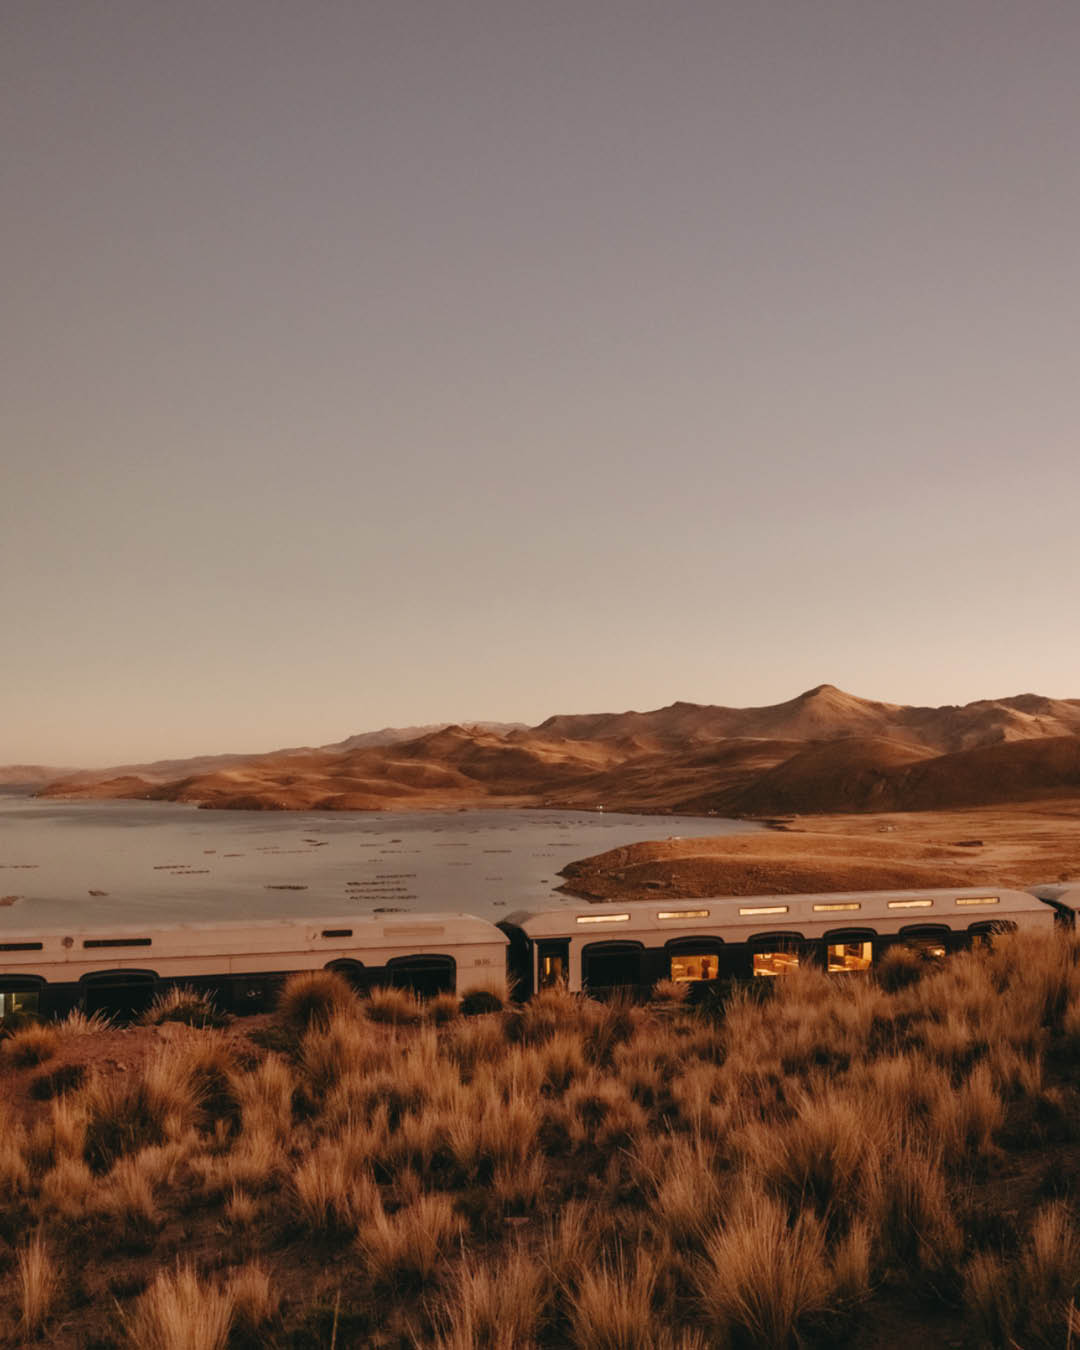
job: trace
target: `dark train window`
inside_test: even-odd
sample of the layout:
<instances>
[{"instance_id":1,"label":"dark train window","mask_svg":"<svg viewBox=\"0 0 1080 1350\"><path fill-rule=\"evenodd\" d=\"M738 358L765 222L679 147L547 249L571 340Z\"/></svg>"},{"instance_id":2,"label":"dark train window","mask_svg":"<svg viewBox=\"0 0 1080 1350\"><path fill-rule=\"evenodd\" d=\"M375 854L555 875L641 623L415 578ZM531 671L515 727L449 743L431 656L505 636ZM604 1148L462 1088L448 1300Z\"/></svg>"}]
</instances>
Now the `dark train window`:
<instances>
[{"instance_id":1,"label":"dark train window","mask_svg":"<svg viewBox=\"0 0 1080 1350\"><path fill-rule=\"evenodd\" d=\"M138 938L115 938L85 939L82 944L85 948L149 947L153 940L147 936Z\"/></svg>"},{"instance_id":2,"label":"dark train window","mask_svg":"<svg viewBox=\"0 0 1080 1350\"><path fill-rule=\"evenodd\" d=\"M453 992L455 987L456 965L453 957L442 955L417 955L391 959L387 964L387 972L392 986L409 989L422 998L444 992Z\"/></svg>"},{"instance_id":3,"label":"dark train window","mask_svg":"<svg viewBox=\"0 0 1080 1350\"><path fill-rule=\"evenodd\" d=\"M336 929L322 930L322 938L345 938L353 936L353 929Z\"/></svg>"},{"instance_id":4,"label":"dark train window","mask_svg":"<svg viewBox=\"0 0 1080 1350\"><path fill-rule=\"evenodd\" d=\"M640 943L620 942L588 944L582 951L582 984L587 989L596 990L635 986L641 983L642 948Z\"/></svg>"},{"instance_id":5,"label":"dark train window","mask_svg":"<svg viewBox=\"0 0 1080 1350\"><path fill-rule=\"evenodd\" d=\"M0 951L37 951L43 949L43 942L0 942Z\"/></svg>"}]
</instances>

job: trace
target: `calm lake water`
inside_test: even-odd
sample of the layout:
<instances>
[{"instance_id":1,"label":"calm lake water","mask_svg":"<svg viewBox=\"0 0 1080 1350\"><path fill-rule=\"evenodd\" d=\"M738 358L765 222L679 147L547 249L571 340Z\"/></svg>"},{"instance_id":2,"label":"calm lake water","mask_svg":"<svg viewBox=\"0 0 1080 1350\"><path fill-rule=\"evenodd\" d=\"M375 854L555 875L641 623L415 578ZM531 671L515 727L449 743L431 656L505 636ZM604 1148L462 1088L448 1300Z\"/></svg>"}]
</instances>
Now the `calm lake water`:
<instances>
[{"instance_id":1,"label":"calm lake water","mask_svg":"<svg viewBox=\"0 0 1080 1350\"><path fill-rule=\"evenodd\" d=\"M753 823L709 817L647 816L565 811L476 811L445 813L273 813L202 810L183 804L134 802L65 802L0 795L0 897L18 897L0 908L0 931L84 921L127 922L368 913L377 908L410 911L460 911L496 919L517 908L574 903L554 890L562 880L556 874L567 862L630 843L676 836L713 836L761 829Z\"/></svg>"}]
</instances>

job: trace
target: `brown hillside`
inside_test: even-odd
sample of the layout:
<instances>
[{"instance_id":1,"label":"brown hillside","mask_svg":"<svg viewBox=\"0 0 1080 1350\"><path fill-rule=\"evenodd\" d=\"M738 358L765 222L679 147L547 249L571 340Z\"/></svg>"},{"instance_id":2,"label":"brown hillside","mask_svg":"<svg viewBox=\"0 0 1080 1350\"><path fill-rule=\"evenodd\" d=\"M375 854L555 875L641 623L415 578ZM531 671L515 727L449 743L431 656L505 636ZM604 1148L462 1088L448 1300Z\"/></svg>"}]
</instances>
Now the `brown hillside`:
<instances>
[{"instance_id":1,"label":"brown hillside","mask_svg":"<svg viewBox=\"0 0 1080 1350\"><path fill-rule=\"evenodd\" d=\"M1080 700L1055 700L1032 694L943 708L919 708L866 700L824 683L780 704L742 709L678 702L650 712L551 717L536 728L442 725L405 739L388 731L351 737L337 745L254 756L159 762L141 773L130 770L67 777L44 787L42 795L92 797L145 796L241 809L447 809L455 807L545 805L612 810L765 815L792 812L911 810L1038 798L1079 789Z\"/></svg>"}]
</instances>

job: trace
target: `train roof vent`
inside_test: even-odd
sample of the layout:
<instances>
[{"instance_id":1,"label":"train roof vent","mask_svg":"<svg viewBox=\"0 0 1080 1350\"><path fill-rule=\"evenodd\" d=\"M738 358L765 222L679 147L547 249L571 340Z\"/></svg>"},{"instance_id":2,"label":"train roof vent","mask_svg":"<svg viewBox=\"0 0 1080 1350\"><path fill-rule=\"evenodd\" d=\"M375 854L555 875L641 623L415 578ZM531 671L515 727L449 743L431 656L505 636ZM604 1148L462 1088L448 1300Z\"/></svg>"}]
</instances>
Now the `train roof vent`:
<instances>
[{"instance_id":1,"label":"train roof vent","mask_svg":"<svg viewBox=\"0 0 1080 1350\"><path fill-rule=\"evenodd\" d=\"M428 937L443 936L446 930L444 925L434 924L397 924L385 926L382 931L385 937Z\"/></svg>"}]
</instances>

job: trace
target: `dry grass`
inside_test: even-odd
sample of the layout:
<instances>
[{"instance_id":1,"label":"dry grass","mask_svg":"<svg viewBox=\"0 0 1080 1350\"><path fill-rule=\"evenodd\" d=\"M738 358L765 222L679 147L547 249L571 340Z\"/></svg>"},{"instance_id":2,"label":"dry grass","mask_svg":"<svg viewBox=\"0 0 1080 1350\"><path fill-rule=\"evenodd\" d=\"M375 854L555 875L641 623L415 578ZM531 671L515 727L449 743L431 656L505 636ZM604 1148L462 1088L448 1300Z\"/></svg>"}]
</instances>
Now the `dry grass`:
<instances>
[{"instance_id":1,"label":"dry grass","mask_svg":"<svg viewBox=\"0 0 1080 1350\"><path fill-rule=\"evenodd\" d=\"M190 1265L178 1265L174 1271L160 1270L125 1321L125 1330L131 1350L224 1350L235 1315L235 1301L231 1291L201 1280Z\"/></svg>"},{"instance_id":2,"label":"dry grass","mask_svg":"<svg viewBox=\"0 0 1080 1350\"><path fill-rule=\"evenodd\" d=\"M56 1052L60 1043L60 1036L56 1028L47 1024L30 1023L16 1030L0 1044L4 1054L13 1065L21 1067L37 1065L52 1057Z\"/></svg>"},{"instance_id":3,"label":"dry grass","mask_svg":"<svg viewBox=\"0 0 1080 1350\"><path fill-rule=\"evenodd\" d=\"M1008 941L940 964L917 957L916 978L832 978L806 969L763 990L737 989L720 1008L696 1009L671 989L647 1006L595 1002L554 988L524 1006L462 1018L452 997L421 1004L406 990L378 990L366 1001L321 976L292 987L272 1023L279 1053L237 1028L128 1032L153 1046L128 1069L110 1072L107 1058L48 1102L0 1098L0 1237L10 1243L1 1337L15 1330L24 1304L65 1350L112 1335L119 1301L129 1344L170 1350L209 1346L370 1344L499 1350L650 1346L658 1349L839 1344L859 1319L871 1319L877 1289L942 1319L963 1314L989 1345L1064 1345L1080 1273L1077 1043L1080 1038L1080 945ZM101 1272L73 1305L47 1272L85 1268L88 1248ZM0 1068L27 1088L36 1073L6 1050ZM998 1179L1027 1198L986 1209ZM66 1052L93 1027L53 1028ZM200 1267L175 1265L177 1251L199 1255ZM1009 1213L1025 1214L1012 1238Z\"/></svg>"},{"instance_id":4,"label":"dry grass","mask_svg":"<svg viewBox=\"0 0 1080 1350\"><path fill-rule=\"evenodd\" d=\"M18 1252L17 1265L17 1291L20 1310L20 1325L24 1334L32 1340L40 1334L54 1307L59 1290L61 1275L42 1234L38 1230Z\"/></svg>"},{"instance_id":5,"label":"dry grass","mask_svg":"<svg viewBox=\"0 0 1080 1350\"><path fill-rule=\"evenodd\" d=\"M277 1013L283 1024L296 1032L302 1032L311 1027L325 1027L334 1015L351 1010L357 1001L357 996L346 978L337 971L323 970L296 973L286 980L278 996Z\"/></svg>"}]
</instances>

